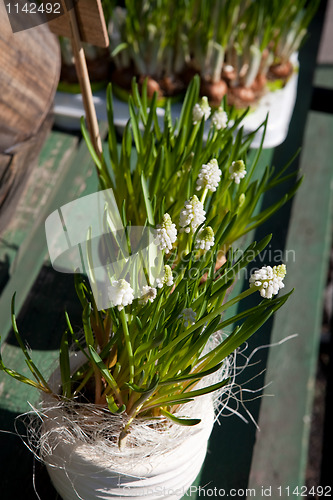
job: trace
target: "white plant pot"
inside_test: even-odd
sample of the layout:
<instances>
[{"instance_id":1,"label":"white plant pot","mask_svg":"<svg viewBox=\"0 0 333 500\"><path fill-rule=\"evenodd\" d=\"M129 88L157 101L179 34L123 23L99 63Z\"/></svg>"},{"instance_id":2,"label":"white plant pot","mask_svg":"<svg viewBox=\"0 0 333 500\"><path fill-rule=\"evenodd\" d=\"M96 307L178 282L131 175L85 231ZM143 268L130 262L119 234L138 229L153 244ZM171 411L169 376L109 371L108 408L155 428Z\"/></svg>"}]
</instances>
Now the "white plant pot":
<instances>
[{"instance_id":1,"label":"white plant pot","mask_svg":"<svg viewBox=\"0 0 333 500\"><path fill-rule=\"evenodd\" d=\"M47 447L48 453L43 456L51 481L63 500L137 499L154 500L163 498L171 500L177 500L181 498L197 477L205 458L208 440L214 423L214 411L212 399L205 396L205 404L197 405L197 411L201 409L202 415L195 414L202 419L201 423L182 432L180 440L178 435L173 441L171 433L169 439L170 448L147 456L141 456L139 447L131 449L126 455L116 447L109 451L107 446L103 449L103 453L98 453L93 443L88 443L78 439L74 441L66 438L66 430L68 423L68 415L60 416L58 409L55 418L46 418L43 423L42 434L51 433L51 447ZM51 383L59 385L59 373L54 372ZM63 427L64 432L56 432Z\"/></svg>"},{"instance_id":2,"label":"white plant pot","mask_svg":"<svg viewBox=\"0 0 333 500\"><path fill-rule=\"evenodd\" d=\"M298 54L294 53L291 58L294 69L294 71L284 87L278 90L269 92L263 96L254 111L249 113L244 119L241 124L244 128L244 133L248 134L257 129L264 121L268 113L268 117L266 132L263 144L263 148L273 148L283 143L287 136L297 96L298 76L299 63L298 62ZM251 146L253 148L259 148L263 134L262 127L256 134Z\"/></svg>"}]
</instances>

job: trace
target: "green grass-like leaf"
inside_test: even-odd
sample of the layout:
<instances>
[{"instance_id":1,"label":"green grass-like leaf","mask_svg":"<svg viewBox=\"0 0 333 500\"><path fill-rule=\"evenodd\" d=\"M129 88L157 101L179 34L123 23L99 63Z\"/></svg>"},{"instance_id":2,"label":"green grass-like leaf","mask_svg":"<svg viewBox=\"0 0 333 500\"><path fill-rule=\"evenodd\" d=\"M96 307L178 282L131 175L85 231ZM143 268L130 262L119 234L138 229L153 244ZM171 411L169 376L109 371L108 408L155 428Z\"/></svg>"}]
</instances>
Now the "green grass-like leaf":
<instances>
[{"instance_id":1,"label":"green grass-like leaf","mask_svg":"<svg viewBox=\"0 0 333 500\"><path fill-rule=\"evenodd\" d=\"M198 425L201 421L201 419L185 418L176 417L176 416L166 410L162 409L161 410L161 414L173 422L177 423L178 425L187 426L193 426Z\"/></svg>"}]
</instances>

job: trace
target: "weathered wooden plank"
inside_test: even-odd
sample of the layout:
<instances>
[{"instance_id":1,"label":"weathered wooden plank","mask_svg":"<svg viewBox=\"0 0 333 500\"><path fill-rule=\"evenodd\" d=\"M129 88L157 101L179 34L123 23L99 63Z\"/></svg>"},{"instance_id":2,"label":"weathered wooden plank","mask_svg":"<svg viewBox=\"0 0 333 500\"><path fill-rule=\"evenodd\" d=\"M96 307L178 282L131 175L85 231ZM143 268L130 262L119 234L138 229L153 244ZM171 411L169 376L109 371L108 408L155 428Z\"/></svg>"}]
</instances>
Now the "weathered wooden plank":
<instances>
[{"instance_id":1,"label":"weathered wooden plank","mask_svg":"<svg viewBox=\"0 0 333 500\"><path fill-rule=\"evenodd\" d=\"M1 235L0 242L0 262L5 263L9 273L13 273L14 262L23 253L19 249L24 240L32 233L34 224L43 210L49 198L55 184L57 177L65 167L78 143L78 138L69 134L65 134L60 132L52 132L49 136L40 153L39 160L34 167L29 180L17 201L17 205L12 207L13 213L12 219Z\"/></svg>"},{"instance_id":2,"label":"weathered wooden plank","mask_svg":"<svg viewBox=\"0 0 333 500\"><path fill-rule=\"evenodd\" d=\"M333 147L332 141L333 131L333 116L310 112L306 130L300 168L305 175L304 182L294 201L287 241L287 248L294 250L295 260L289 267L286 282L286 288L296 287L296 292L290 299L282 312L277 315L272 334L271 341L276 342L293 333L299 333L299 338L290 341L269 353L266 381L274 381L268 392L276 394L274 398L263 398L259 421L260 430L257 434L251 471L249 486L259 490L262 486L272 487L272 498L279 498L278 487L294 487L304 485L316 362L322 313L323 296L332 232L333 171L332 167Z\"/></svg>"},{"instance_id":3,"label":"weathered wooden plank","mask_svg":"<svg viewBox=\"0 0 333 500\"><path fill-rule=\"evenodd\" d=\"M318 87L330 89L332 90L333 88L333 64L329 65L319 65L316 69L314 81L314 85Z\"/></svg>"},{"instance_id":4,"label":"weathered wooden plank","mask_svg":"<svg viewBox=\"0 0 333 500\"><path fill-rule=\"evenodd\" d=\"M60 55L59 44L56 38L45 25L36 26L33 30L25 30L14 34L6 10L5 2L0 2L0 84L1 88L0 99L0 153L37 134L44 120L49 113L59 80L60 70ZM20 17L24 18L28 16L26 13L22 12ZM19 5L23 7L23 2Z\"/></svg>"},{"instance_id":5,"label":"weathered wooden plank","mask_svg":"<svg viewBox=\"0 0 333 500\"><path fill-rule=\"evenodd\" d=\"M0 176L0 234L2 234L15 213L17 204L21 198L31 173L35 167L38 160L38 156L49 132L52 126L53 120L51 112L41 126L39 132L34 136L12 148L8 154L0 153L0 170L3 170Z\"/></svg>"},{"instance_id":6,"label":"weathered wooden plank","mask_svg":"<svg viewBox=\"0 0 333 500\"><path fill-rule=\"evenodd\" d=\"M6 336L10 327L9 315L11 298L15 291L17 294L17 310L19 311L24 301L42 266L46 253L47 249L44 224L47 216L55 209L65 203L77 198L85 191L87 184L89 178L93 170L92 162L88 150L83 142L76 152L70 157L68 162L63 163L56 175L55 181L50 188L46 196L46 204L38 210L38 216L35 221L33 226L21 244L19 252L15 261L14 267L11 278L3 292L0 303L0 316L2 319L2 336ZM65 156L68 156L68 151L65 151Z\"/></svg>"}]
</instances>

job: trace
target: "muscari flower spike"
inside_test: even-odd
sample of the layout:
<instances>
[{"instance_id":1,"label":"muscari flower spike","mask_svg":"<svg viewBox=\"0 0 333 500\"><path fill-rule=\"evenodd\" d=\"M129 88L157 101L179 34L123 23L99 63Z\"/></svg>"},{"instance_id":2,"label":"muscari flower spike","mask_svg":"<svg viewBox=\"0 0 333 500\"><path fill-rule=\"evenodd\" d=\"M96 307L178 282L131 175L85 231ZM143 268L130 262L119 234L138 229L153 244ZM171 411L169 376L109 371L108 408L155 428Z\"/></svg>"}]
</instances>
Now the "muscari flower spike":
<instances>
[{"instance_id":1,"label":"muscari flower spike","mask_svg":"<svg viewBox=\"0 0 333 500\"><path fill-rule=\"evenodd\" d=\"M181 226L180 232L190 233L191 229L194 233L198 226L205 221L206 214L203 208L203 204L201 203L196 195L193 195L190 200L186 201L183 209L181 210L180 215L179 225Z\"/></svg>"},{"instance_id":2,"label":"muscari flower spike","mask_svg":"<svg viewBox=\"0 0 333 500\"><path fill-rule=\"evenodd\" d=\"M183 320L185 328L194 324L195 323L196 315L197 315L196 312L194 312L192 308L185 308L182 312L178 317L179 318Z\"/></svg>"},{"instance_id":3,"label":"muscari flower spike","mask_svg":"<svg viewBox=\"0 0 333 500\"><path fill-rule=\"evenodd\" d=\"M272 268L271 266L265 266L260 269L255 271L251 276L249 280L250 288L256 287L262 297L270 299L274 295L278 294L280 289L284 288L283 280L286 274L286 268L285 264L281 264Z\"/></svg>"},{"instance_id":4,"label":"muscari flower spike","mask_svg":"<svg viewBox=\"0 0 333 500\"><path fill-rule=\"evenodd\" d=\"M199 173L197 181L197 185L196 190L200 190L205 188L212 192L216 191L221 178L222 173L219 167L216 159L214 158L207 163L209 164L203 164Z\"/></svg>"},{"instance_id":5,"label":"muscari flower spike","mask_svg":"<svg viewBox=\"0 0 333 500\"><path fill-rule=\"evenodd\" d=\"M158 278L156 279L156 283L158 288L162 288L165 284L167 286L171 286L174 284L172 270L170 266L169 265L165 265L164 268L164 274L163 278Z\"/></svg>"},{"instance_id":6,"label":"muscari flower spike","mask_svg":"<svg viewBox=\"0 0 333 500\"><path fill-rule=\"evenodd\" d=\"M208 251L214 244L214 233L213 229L209 226L206 227L201 229L200 229L197 235L195 244L196 248L197 248Z\"/></svg>"},{"instance_id":7,"label":"muscari flower spike","mask_svg":"<svg viewBox=\"0 0 333 500\"><path fill-rule=\"evenodd\" d=\"M177 232L176 225L172 221L170 216L167 212L163 217L162 223L157 226L156 233L156 242L158 245L159 250L165 250L170 251L172 248L172 244L176 241L177 237Z\"/></svg>"},{"instance_id":8,"label":"muscari flower spike","mask_svg":"<svg viewBox=\"0 0 333 500\"><path fill-rule=\"evenodd\" d=\"M226 128L228 119L227 113L220 107L214 113L211 119L212 125L215 126L216 130L220 130L224 128Z\"/></svg>"},{"instance_id":9,"label":"muscari flower spike","mask_svg":"<svg viewBox=\"0 0 333 500\"><path fill-rule=\"evenodd\" d=\"M244 178L247 172L245 168L245 164L244 164L243 160L236 160L238 161L233 161L230 167L229 168L230 179L235 181L234 182L239 185L241 179Z\"/></svg>"},{"instance_id":10,"label":"muscari flower spike","mask_svg":"<svg viewBox=\"0 0 333 500\"><path fill-rule=\"evenodd\" d=\"M120 311L126 306L132 303L134 299L134 292L129 283L123 279L117 280L119 281L114 280L108 289L108 296L113 306L117 306L119 311Z\"/></svg>"},{"instance_id":11,"label":"muscari flower spike","mask_svg":"<svg viewBox=\"0 0 333 500\"><path fill-rule=\"evenodd\" d=\"M192 111L192 116L193 124L195 125L200 122L203 117L204 117L205 122L209 117L211 112L211 109L208 102L208 98L205 96L203 96L199 103L196 103Z\"/></svg>"},{"instance_id":12,"label":"muscari flower spike","mask_svg":"<svg viewBox=\"0 0 333 500\"><path fill-rule=\"evenodd\" d=\"M141 304L147 304L149 300L151 303L155 300L157 293L157 289L148 285L146 285L142 287L142 291L140 301Z\"/></svg>"}]
</instances>

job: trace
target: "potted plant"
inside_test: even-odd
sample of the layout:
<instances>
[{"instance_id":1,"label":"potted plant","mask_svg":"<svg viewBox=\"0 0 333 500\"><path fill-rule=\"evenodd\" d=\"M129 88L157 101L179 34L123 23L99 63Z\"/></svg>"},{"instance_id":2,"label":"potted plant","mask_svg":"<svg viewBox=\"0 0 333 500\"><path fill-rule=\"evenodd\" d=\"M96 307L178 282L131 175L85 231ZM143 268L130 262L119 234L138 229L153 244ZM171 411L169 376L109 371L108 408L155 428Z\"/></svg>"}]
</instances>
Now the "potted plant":
<instances>
[{"instance_id":1,"label":"potted plant","mask_svg":"<svg viewBox=\"0 0 333 500\"><path fill-rule=\"evenodd\" d=\"M210 106L218 109L224 96L229 104L239 109L240 114L249 106L251 110L243 124L247 132L256 130L269 112L269 118L264 147L274 147L285 140L296 96L298 68L297 53L306 36L308 26L319 4L319 0L308 2L304 0L283 1L247 0L214 0L210 2L199 0L181 0L174 5L166 0L155 2L126 0L116 7L114 0L105 0L103 4L106 21L109 27L110 49L107 64L112 66L111 77L114 94L117 98L117 112L116 121L119 125L128 118L126 106L122 106L122 101L127 101L132 90L131 83L135 76L140 89L147 78L147 95L150 100L157 91L159 106L164 107L168 98L174 105L174 115L179 109L178 102L182 100L185 92L194 75L199 74L201 83L200 95L208 97ZM61 93L57 95L55 113L60 116L58 123L66 125L66 120L62 121L61 117L64 113L64 107L68 107L68 118L81 117L81 101ZM68 120L68 126L75 127L79 122L75 120ZM96 94L98 104L104 97L103 92ZM254 147L259 147L261 137L259 133ZM100 119L105 119L104 114L100 111Z\"/></svg>"},{"instance_id":2,"label":"potted plant","mask_svg":"<svg viewBox=\"0 0 333 500\"><path fill-rule=\"evenodd\" d=\"M302 0L296 0L291 3L286 2L280 3L280 7L276 23L276 35L270 44L272 55L271 57L272 61L268 73L268 80L280 81L280 85L284 85L287 80L295 69L294 66L293 56L298 52L307 35L307 29L319 5L319 1L316 1L307 3Z\"/></svg>"},{"instance_id":3,"label":"potted plant","mask_svg":"<svg viewBox=\"0 0 333 500\"><path fill-rule=\"evenodd\" d=\"M54 266L59 269L64 265L60 258L65 240L72 242L66 255L67 272L76 261L73 256L80 256L84 273L75 272L75 287L82 306L82 330L76 331L66 313L67 328L61 340L58 367L49 379L41 373L20 336L15 317L15 296L12 302L12 322L15 335L32 374L30 378L7 366L0 357L0 369L16 379L40 390L44 394L40 408L35 410L39 429L29 430L36 455L45 462L54 485L64 500L137 497L154 498L162 491L164 498L181 498L200 470L214 418L214 401L228 396L234 387L234 352L285 303L290 293L276 297L283 284L286 269L284 264L255 270L249 279L249 286L233 298L229 292L240 271L262 251L270 241L270 235L238 252L230 246L237 238L269 216L282 202L255 216L253 210L261 193L283 179L283 173L274 177L268 168L258 182L249 183L258 158L249 167L246 161L246 151L251 139L243 139L241 131L233 140L232 129L221 127L216 117L206 143L203 139L206 101L198 105L199 80L195 79L188 90L179 124L173 125L168 114L162 131L156 118L156 93L148 112L146 91L140 99L137 86L133 87L135 97L129 101L131 117L119 148L116 143L112 118L112 98L109 99L110 155L113 171L108 170L108 157L99 158L91 151L96 162L102 191L80 201L86 211L74 210L78 217L69 225L69 206L61 209L66 235L57 232L52 213L50 218L55 244L50 256ZM230 308L254 293L258 293L258 305L229 315ZM97 201L99 217L92 223L86 217L92 210L91 200ZM86 229L80 243L75 248L71 231ZM130 165L133 133L136 155L135 164ZM138 115L145 127L140 131ZM247 203L247 213L240 210Z\"/></svg>"},{"instance_id":4,"label":"potted plant","mask_svg":"<svg viewBox=\"0 0 333 500\"><path fill-rule=\"evenodd\" d=\"M94 297L86 280L77 277L77 291L82 302L84 339L80 340L67 317L68 328L63 337L60 348L59 369L48 382L35 365L17 330L13 307L13 328L34 378L30 379L7 367L1 358L1 369L20 381L32 385L45 393L41 407L36 411L41 424L39 441L34 443L35 451L46 464L53 483L64 500L78 498L90 499L124 497L129 494L146 496L149 490L152 499L161 488L173 489L179 499L197 476L203 461L208 439L214 420L214 404L209 394L214 393L223 398L232 388L232 353L278 309L282 306L289 294L276 298L271 298L283 287L284 265L263 268L254 274L246 291L223 304L225 294L233 282L235 274L265 246L269 239L252 245L233 263L229 261L216 273L215 266L217 247L223 243L223 230L211 248L213 259L193 240L193 250L187 255L188 263L181 262L173 269L167 264L159 287L143 287L141 299L133 299L134 292L128 280L112 280L109 291L112 307L102 311L97 310ZM224 320L222 315L231 306L258 290L264 299L255 307ZM231 324L235 325L230 336L216 335ZM68 343L70 338L77 351L69 352ZM209 276L203 283L202 278L207 272ZM36 438L36 428L32 434Z\"/></svg>"},{"instance_id":5,"label":"potted plant","mask_svg":"<svg viewBox=\"0 0 333 500\"><path fill-rule=\"evenodd\" d=\"M298 0L279 2L251 1L247 0L202 2L201 0L181 1L172 7L168 1L152 2L126 0L125 8L119 7L115 8L109 17L110 47L117 68L113 80L123 88L131 91L131 80L134 75L142 84L143 78L148 77L148 93L151 98L155 90L160 97L173 95L183 90L194 74L200 74L202 95L207 95L212 105L218 106L226 93L229 101L240 107L245 107L250 103L255 103L267 90L267 73L270 79L284 77L284 83L294 70L291 57L299 48L307 32L307 28L318 6L319 1L307 3L303 0Z\"/></svg>"}]
</instances>

